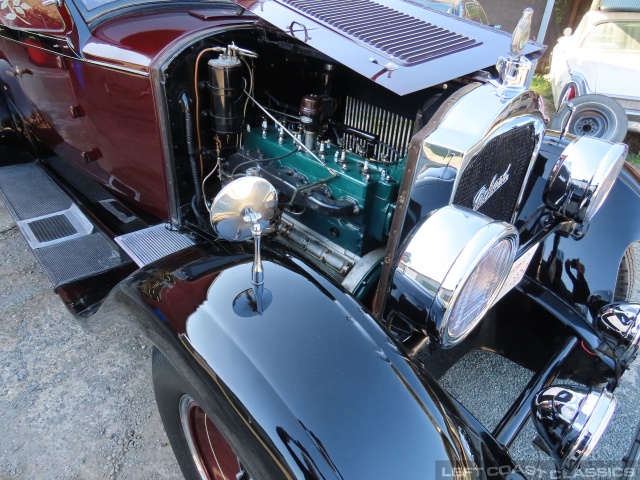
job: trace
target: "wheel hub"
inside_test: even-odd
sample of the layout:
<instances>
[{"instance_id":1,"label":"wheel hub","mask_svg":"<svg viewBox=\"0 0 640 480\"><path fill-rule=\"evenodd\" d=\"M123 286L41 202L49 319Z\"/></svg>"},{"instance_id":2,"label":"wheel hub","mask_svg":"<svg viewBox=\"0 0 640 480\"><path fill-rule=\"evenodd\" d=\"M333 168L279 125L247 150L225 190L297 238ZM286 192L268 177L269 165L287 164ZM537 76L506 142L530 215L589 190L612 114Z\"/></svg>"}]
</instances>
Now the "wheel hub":
<instances>
[{"instance_id":1,"label":"wheel hub","mask_svg":"<svg viewBox=\"0 0 640 480\"><path fill-rule=\"evenodd\" d=\"M575 127L576 134L580 135L589 136L599 137L600 134L604 127L604 120L595 116L586 116L581 118L576 122Z\"/></svg>"},{"instance_id":2,"label":"wheel hub","mask_svg":"<svg viewBox=\"0 0 640 480\"><path fill-rule=\"evenodd\" d=\"M226 440L218 429L200 406L189 395L183 395L179 404L180 417L184 434L195 464L203 480L250 480L239 460Z\"/></svg>"}]
</instances>

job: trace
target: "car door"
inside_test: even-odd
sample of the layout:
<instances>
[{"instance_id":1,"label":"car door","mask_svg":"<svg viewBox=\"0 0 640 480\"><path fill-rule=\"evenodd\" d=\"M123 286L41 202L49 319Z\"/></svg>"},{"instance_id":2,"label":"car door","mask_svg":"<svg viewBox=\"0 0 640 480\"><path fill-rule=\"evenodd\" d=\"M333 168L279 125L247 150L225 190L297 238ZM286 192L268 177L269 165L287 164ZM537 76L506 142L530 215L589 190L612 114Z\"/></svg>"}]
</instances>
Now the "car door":
<instances>
[{"instance_id":1,"label":"car door","mask_svg":"<svg viewBox=\"0 0 640 480\"><path fill-rule=\"evenodd\" d=\"M66 38L66 32L72 28L70 18L65 16L53 0L1 0L0 7L0 50L1 66L0 75L7 86L8 93L21 117L35 135L37 139L60 156L83 165L94 152L86 137L81 120L83 113L76 100L69 72L73 65L74 53Z\"/></svg>"}]
</instances>

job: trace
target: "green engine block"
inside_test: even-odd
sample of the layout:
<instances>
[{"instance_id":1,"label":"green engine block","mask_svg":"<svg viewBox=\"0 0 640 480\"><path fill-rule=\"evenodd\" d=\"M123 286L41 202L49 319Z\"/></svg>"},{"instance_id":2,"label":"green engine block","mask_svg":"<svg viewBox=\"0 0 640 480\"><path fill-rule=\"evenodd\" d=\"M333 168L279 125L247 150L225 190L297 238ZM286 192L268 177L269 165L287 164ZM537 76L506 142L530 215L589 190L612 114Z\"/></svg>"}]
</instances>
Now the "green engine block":
<instances>
[{"instance_id":1,"label":"green engine block","mask_svg":"<svg viewBox=\"0 0 640 480\"><path fill-rule=\"evenodd\" d=\"M317 184L334 199L348 199L354 203L354 213L342 216L330 216L310 208L298 209L290 208L289 212L293 214L298 221L356 255L361 256L386 243L400 183L404 170L404 160L398 164L387 164L369 161L365 170L365 158L350 152L345 152L344 160L337 145L325 144L325 160L320 162L305 151L299 151L291 138L287 137L280 141L276 129L272 126L264 133L254 131L244 133L244 148L251 153L252 157L260 156L264 159L283 157L272 162L282 175L303 176L307 185Z\"/></svg>"}]
</instances>

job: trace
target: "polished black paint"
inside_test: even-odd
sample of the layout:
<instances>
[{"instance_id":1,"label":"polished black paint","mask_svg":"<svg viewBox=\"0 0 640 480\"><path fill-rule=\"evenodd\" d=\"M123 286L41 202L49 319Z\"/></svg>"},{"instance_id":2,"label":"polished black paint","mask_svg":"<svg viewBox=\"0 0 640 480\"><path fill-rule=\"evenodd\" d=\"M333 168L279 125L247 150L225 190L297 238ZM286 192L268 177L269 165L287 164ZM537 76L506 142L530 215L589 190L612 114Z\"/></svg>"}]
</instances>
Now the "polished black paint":
<instances>
[{"instance_id":1,"label":"polished black paint","mask_svg":"<svg viewBox=\"0 0 640 480\"><path fill-rule=\"evenodd\" d=\"M240 292L251 288L251 258L248 247L222 243L182 251L136 273L120 285L119 302L139 312L137 323L174 364L198 365L196 371L210 375L206 381L213 388L223 388L225 401L233 403L240 416L252 425L253 431L292 476L303 478L310 463L327 478L381 478L434 476L436 465L483 467L495 464L513 465L505 452L496 442L485 443L490 435L447 395L429 375L414 364L357 301L302 262L284 252L264 249L265 287L271 291L274 299L262 315L242 317L235 314L232 301Z\"/></svg>"},{"instance_id":2,"label":"polished black paint","mask_svg":"<svg viewBox=\"0 0 640 480\"><path fill-rule=\"evenodd\" d=\"M563 151L571 142L574 137L561 139L554 133L546 135L525 193L523 208L515 223L520 232L521 246L532 240L543 240L538 252L527 273L532 278L579 311L582 316L591 321L595 312L604 304L613 301L618 268L623 255L630 244L640 239L640 185L631 165L627 164L620 173L607 199L591 221L577 230L576 234L570 233L572 224L561 224L562 220L546 210L540 209L540 200L543 196L549 175ZM545 239L538 238L540 232L546 235Z\"/></svg>"},{"instance_id":3,"label":"polished black paint","mask_svg":"<svg viewBox=\"0 0 640 480\"><path fill-rule=\"evenodd\" d=\"M613 301L618 268L624 253L631 243L640 239L640 187L627 170L623 170L614 185L607 200L590 223L584 230L584 235L579 239L560 230L546 239L541 246L542 256L535 278L548 287L569 304L573 305L587 318L591 320L602 305Z\"/></svg>"},{"instance_id":4,"label":"polished black paint","mask_svg":"<svg viewBox=\"0 0 640 480\"><path fill-rule=\"evenodd\" d=\"M4 139L5 135L13 135L13 124L7 102L4 95L0 95L0 139Z\"/></svg>"}]
</instances>

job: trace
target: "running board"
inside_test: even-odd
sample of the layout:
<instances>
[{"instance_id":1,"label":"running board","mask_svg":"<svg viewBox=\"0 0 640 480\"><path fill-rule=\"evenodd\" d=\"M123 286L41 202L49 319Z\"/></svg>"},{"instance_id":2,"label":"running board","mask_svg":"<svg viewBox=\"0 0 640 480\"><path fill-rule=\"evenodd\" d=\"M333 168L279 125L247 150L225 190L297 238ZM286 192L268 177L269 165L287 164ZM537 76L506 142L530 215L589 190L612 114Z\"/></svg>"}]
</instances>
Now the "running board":
<instances>
[{"instance_id":1,"label":"running board","mask_svg":"<svg viewBox=\"0 0 640 480\"><path fill-rule=\"evenodd\" d=\"M119 236L114 239L118 244L135 262L140 267L150 264L154 261L176 252L195 245L195 242L188 236L172 230L166 225L161 224L127 234Z\"/></svg>"},{"instance_id":2,"label":"running board","mask_svg":"<svg viewBox=\"0 0 640 480\"><path fill-rule=\"evenodd\" d=\"M129 256L91 222L65 192L53 181L42 167L36 163L23 163L0 168L0 195L37 259L42 266L54 287L58 287L112 270L131 263Z\"/></svg>"}]
</instances>

